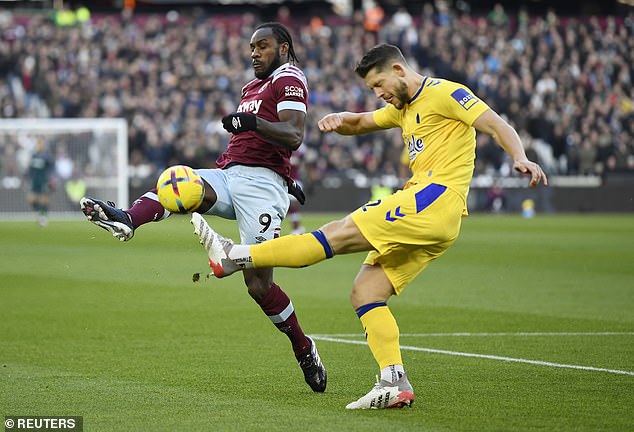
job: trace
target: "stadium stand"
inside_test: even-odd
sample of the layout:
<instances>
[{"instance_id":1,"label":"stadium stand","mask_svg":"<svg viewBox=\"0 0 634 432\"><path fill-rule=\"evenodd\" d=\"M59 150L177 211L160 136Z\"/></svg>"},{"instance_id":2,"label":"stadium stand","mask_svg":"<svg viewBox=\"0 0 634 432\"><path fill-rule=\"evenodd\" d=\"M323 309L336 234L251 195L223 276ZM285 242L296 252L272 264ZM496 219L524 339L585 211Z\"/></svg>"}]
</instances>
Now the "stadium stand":
<instances>
[{"instance_id":1,"label":"stadium stand","mask_svg":"<svg viewBox=\"0 0 634 432\"><path fill-rule=\"evenodd\" d=\"M311 87L311 104L305 139L306 183L316 182L335 174L351 177L362 171L366 176L389 176L398 184L402 141L397 132L354 137L318 133L315 120L331 110L370 110L381 104L353 73L354 63L368 47L383 41L400 45L409 60L424 73L464 82L510 120L524 139L525 146L550 174L603 176L607 173L634 173L634 16L557 16L553 11L533 17L524 10L511 14L498 5L487 14L468 14L450 7L426 3L420 14L412 15L405 8L384 16L378 28L365 29L363 14L314 16L308 15L289 21L298 43L297 51ZM209 167L228 142L228 135L221 129L220 118L235 108L240 87L251 75L249 52L244 41L261 18L250 12L231 17L207 14L114 14L94 13L73 25L59 25L45 15L20 16L7 10L0 12L0 117L70 118L85 117L125 117L129 125L130 172L140 181L155 178L165 167L177 163ZM488 136L479 134L476 174L508 174L510 162ZM20 149L0 147L0 176L16 163L12 159Z\"/></svg>"}]
</instances>

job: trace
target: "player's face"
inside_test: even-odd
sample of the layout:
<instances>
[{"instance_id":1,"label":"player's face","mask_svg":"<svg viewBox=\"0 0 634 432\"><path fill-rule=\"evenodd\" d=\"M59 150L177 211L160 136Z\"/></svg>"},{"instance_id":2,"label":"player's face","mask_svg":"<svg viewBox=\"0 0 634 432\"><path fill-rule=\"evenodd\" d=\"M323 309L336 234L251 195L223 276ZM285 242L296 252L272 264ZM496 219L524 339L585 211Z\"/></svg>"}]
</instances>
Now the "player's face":
<instances>
[{"instance_id":1,"label":"player's face","mask_svg":"<svg viewBox=\"0 0 634 432\"><path fill-rule=\"evenodd\" d=\"M384 71L378 71L374 69L369 71L364 80L366 84L374 93L377 97L393 105L398 109L402 109L409 100L408 89L406 82L396 73L392 70Z\"/></svg>"},{"instance_id":2,"label":"player's face","mask_svg":"<svg viewBox=\"0 0 634 432\"><path fill-rule=\"evenodd\" d=\"M258 30L253 34L250 43L252 63L256 78L263 79L267 77L282 64L282 56L287 55L288 45L285 43L279 44L270 28L263 28Z\"/></svg>"}]
</instances>

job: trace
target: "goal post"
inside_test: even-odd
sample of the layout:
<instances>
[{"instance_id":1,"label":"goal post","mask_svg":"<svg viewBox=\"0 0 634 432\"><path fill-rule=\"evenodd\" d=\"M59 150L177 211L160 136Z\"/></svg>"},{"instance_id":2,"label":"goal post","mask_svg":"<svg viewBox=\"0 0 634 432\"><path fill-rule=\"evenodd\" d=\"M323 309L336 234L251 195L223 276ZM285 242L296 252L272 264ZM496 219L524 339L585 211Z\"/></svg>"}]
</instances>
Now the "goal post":
<instances>
[{"instance_id":1,"label":"goal post","mask_svg":"<svg viewBox=\"0 0 634 432\"><path fill-rule=\"evenodd\" d=\"M43 141L52 163L50 174L49 205L49 215L52 219L80 216L78 195L83 193L106 200L115 200L118 206L125 207L129 205L128 147L127 124L125 119L0 119L0 219L20 219L34 217L28 200L30 188L29 166L38 141Z\"/></svg>"}]
</instances>

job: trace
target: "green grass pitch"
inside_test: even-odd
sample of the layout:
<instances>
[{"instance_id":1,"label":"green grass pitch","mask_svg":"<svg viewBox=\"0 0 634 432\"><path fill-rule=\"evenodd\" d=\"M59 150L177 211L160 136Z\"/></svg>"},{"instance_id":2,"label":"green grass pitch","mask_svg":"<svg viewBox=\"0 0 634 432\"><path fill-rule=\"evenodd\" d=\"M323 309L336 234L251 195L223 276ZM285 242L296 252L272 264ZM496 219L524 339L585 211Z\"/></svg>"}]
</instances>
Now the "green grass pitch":
<instances>
[{"instance_id":1,"label":"green grass pitch","mask_svg":"<svg viewBox=\"0 0 634 432\"><path fill-rule=\"evenodd\" d=\"M361 326L348 301L350 286L365 255L340 256L307 269L276 269L276 280L289 293L305 332L317 336L320 353L330 376L325 394L313 394L304 382L286 337L277 331L247 294L240 276L192 282L192 274L207 271L205 253L194 237L188 217L179 216L141 228L133 240L122 244L85 220L52 222L43 230L33 222L0 222L0 409L2 415L83 415L85 431L623 431L634 431L634 219L632 215L540 216L528 220L515 216L472 215L464 220L460 237L454 246L389 304L400 325L405 365L417 395L411 409L347 412L344 405L371 390L378 369L364 343ZM207 219L222 233L236 237L235 223L211 217ZM304 215L304 225L316 228L335 215Z\"/></svg>"}]
</instances>

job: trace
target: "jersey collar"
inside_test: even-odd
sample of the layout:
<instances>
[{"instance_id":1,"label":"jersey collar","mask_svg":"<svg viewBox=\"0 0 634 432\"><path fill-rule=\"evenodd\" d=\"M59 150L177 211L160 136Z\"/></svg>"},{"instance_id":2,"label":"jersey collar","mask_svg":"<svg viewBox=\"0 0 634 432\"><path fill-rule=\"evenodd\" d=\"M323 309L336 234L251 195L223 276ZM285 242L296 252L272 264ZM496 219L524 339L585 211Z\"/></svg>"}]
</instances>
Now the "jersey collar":
<instances>
[{"instance_id":1,"label":"jersey collar","mask_svg":"<svg viewBox=\"0 0 634 432\"><path fill-rule=\"evenodd\" d=\"M414 95L408 102L408 104L411 104L419 95L424 87L426 82L428 78L429 77L425 76L423 81L420 87Z\"/></svg>"},{"instance_id":2,"label":"jersey collar","mask_svg":"<svg viewBox=\"0 0 634 432\"><path fill-rule=\"evenodd\" d=\"M290 66L290 62L288 62L281 65L269 75L272 76L270 77L274 76L283 70Z\"/></svg>"}]
</instances>

